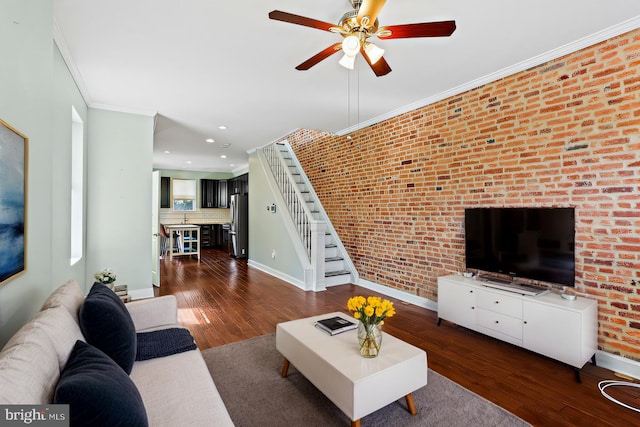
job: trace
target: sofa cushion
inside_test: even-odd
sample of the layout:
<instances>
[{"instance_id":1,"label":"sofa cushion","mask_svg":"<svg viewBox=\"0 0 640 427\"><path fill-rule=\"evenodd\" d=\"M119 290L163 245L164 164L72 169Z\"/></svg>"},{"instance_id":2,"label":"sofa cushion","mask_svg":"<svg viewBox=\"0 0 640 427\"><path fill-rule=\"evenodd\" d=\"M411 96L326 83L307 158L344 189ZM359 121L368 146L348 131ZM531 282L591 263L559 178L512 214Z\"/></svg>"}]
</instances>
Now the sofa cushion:
<instances>
[{"instance_id":1,"label":"sofa cushion","mask_svg":"<svg viewBox=\"0 0 640 427\"><path fill-rule=\"evenodd\" d=\"M103 284L95 282L80 309L79 316L79 324L87 342L101 350L110 357L129 375L136 357L136 331L131 317L124 304L116 294Z\"/></svg>"},{"instance_id":2,"label":"sofa cushion","mask_svg":"<svg viewBox=\"0 0 640 427\"><path fill-rule=\"evenodd\" d=\"M79 310L84 300L84 294L77 282L75 280L71 279L56 289L47 299L40 310L45 310L49 308L61 306L66 308L71 313L75 316L77 316Z\"/></svg>"},{"instance_id":3,"label":"sofa cushion","mask_svg":"<svg viewBox=\"0 0 640 427\"><path fill-rule=\"evenodd\" d=\"M148 414L150 426L203 426L232 427L233 423L199 350L192 350L174 355L136 362L131 373L131 378L136 385L141 395Z\"/></svg>"},{"instance_id":4,"label":"sofa cushion","mask_svg":"<svg viewBox=\"0 0 640 427\"><path fill-rule=\"evenodd\" d=\"M96 348L81 341L77 341L65 366L55 391L54 404L69 404L70 426L148 426L148 420L142 399L135 385L129 377L112 359Z\"/></svg>"},{"instance_id":5,"label":"sofa cushion","mask_svg":"<svg viewBox=\"0 0 640 427\"><path fill-rule=\"evenodd\" d=\"M66 362L75 342L83 338L76 319L63 307L53 307L37 313L31 321L26 324L9 340L0 354L0 402L14 404L46 404L52 401L54 390L62 368Z\"/></svg>"}]
</instances>

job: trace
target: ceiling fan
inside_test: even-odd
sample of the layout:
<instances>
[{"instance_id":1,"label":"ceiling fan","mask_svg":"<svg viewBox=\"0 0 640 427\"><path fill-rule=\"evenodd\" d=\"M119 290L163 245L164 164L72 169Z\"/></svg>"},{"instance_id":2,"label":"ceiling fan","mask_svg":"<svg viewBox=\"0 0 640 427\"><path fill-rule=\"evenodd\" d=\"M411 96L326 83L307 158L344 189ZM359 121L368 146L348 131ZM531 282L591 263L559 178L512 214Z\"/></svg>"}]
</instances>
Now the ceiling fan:
<instances>
[{"instance_id":1,"label":"ceiling fan","mask_svg":"<svg viewBox=\"0 0 640 427\"><path fill-rule=\"evenodd\" d=\"M392 70L383 57L384 51L369 41L370 37L377 37L382 40L404 38L431 37L443 37L450 36L456 29L455 21L448 21L395 25L380 27L377 17L387 0L350 0L353 9L344 14L337 25L289 13L276 10L269 13L270 19L286 22L340 34L343 38L342 42L333 44L297 66L296 70L307 70L340 50L344 51L344 57L338 62L346 68L353 70L356 57L360 52L377 77L386 75Z\"/></svg>"}]
</instances>

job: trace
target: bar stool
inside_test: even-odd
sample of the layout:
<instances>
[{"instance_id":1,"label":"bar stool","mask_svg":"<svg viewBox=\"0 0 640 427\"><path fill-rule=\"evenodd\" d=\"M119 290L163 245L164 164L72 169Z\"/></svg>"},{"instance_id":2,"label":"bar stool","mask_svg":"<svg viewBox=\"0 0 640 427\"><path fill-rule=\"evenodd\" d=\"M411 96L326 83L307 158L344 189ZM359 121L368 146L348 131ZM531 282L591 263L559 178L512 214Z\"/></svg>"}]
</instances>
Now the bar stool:
<instances>
[{"instance_id":1,"label":"bar stool","mask_svg":"<svg viewBox=\"0 0 640 427\"><path fill-rule=\"evenodd\" d=\"M169 247L168 249L169 236L164 225L165 224L160 224L159 229L159 233L161 237L160 246L160 256L163 256L168 253Z\"/></svg>"}]
</instances>

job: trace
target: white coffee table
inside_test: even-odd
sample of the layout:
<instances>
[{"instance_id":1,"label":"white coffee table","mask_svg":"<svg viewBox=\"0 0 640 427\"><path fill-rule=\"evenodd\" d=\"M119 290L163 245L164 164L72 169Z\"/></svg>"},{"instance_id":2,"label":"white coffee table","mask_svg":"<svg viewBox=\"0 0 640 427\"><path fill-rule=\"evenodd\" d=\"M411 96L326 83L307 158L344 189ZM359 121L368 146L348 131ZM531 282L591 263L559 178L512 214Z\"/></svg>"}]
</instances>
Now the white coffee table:
<instances>
[{"instance_id":1,"label":"white coffee table","mask_svg":"<svg viewBox=\"0 0 640 427\"><path fill-rule=\"evenodd\" d=\"M315 327L314 322L319 319L328 318L339 315L354 322L358 320L339 312L321 315L277 324L276 333L276 348L285 358L281 376L286 377L290 363L294 366L342 411L350 418L354 427L359 427L361 418L405 396L409 412L415 416L416 410L411 393L427 384L427 359L424 351L383 332L383 338L380 352L377 358L365 358L360 355L356 331L354 330L331 336Z\"/></svg>"}]
</instances>

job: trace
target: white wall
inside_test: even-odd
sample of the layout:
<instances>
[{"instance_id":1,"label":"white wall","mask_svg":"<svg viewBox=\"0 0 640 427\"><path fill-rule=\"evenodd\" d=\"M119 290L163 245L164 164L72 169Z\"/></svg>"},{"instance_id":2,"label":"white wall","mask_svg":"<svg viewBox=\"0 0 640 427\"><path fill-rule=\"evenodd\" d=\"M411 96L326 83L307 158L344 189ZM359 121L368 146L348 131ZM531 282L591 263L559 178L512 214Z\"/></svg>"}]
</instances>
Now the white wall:
<instances>
[{"instance_id":1,"label":"white wall","mask_svg":"<svg viewBox=\"0 0 640 427\"><path fill-rule=\"evenodd\" d=\"M275 196L270 187L264 170L255 152L249 154L249 262L253 265L294 284L299 285L304 283L304 272L284 222L283 215L287 214L285 206L277 206L276 213L267 212L267 207L276 202ZM274 249L276 255L273 259L272 255Z\"/></svg>"},{"instance_id":2,"label":"white wall","mask_svg":"<svg viewBox=\"0 0 640 427\"><path fill-rule=\"evenodd\" d=\"M50 215L51 229L51 251L50 256L52 264L51 285L55 287L71 278L75 278L81 283L85 273L85 264L86 256L72 266L70 262L71 254L70 235L71 231L71 171L72 165L71 158L72 146L71 142L72 116L72 105L84 123L84 164L86 165L87 131L88 127L88 109L56 46L54 44L53 97L52 106L53 128L53 136L51 158L53 172L51 178L51 192L53 196ZM85 167L84 179L85 207L86 205L86 192L87 172ZM84 235L86 238L86 215L84 225Z\"/></svg>"},{"instance_id":3,"label":"white wall","mask_svg":"<svg viewBox=\"0 0 640 427\"><path fill-rule=\"evenodd\" d=\"M70 192L70 181L66 177L69 161L66 157L71 142L67 135L71 125L71 104L75 105L80 114L86 114L86 107L75 86L71 83L53 42L52 0L3 0L0 4L0 112L0 118L28 137L27 205L25 230L26 238L26 269L24 273L8 281L0 287L0 346L39 309L50 292L64 280L74 277L79 278L85 273L82 262L72 269L63 249L70 242L67 221L67 196Z\"/></svg>"},{"instance_id":4,"label":"white wall","mask_svg":"<svg viewBox=\"0 0 640 427\"><path fill-rule=\"evenodd\" d=\"M93 274L103 268L111 268L117 275L117 283L128 285L129 292L134 297L153 296L151 270L151 207L153 136L153 117L89 108L89 142L87 152L88 182L87 211L87 249L86 282L94 283Z\"/></svg>"}]
</instances>

